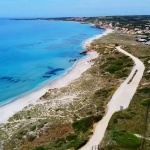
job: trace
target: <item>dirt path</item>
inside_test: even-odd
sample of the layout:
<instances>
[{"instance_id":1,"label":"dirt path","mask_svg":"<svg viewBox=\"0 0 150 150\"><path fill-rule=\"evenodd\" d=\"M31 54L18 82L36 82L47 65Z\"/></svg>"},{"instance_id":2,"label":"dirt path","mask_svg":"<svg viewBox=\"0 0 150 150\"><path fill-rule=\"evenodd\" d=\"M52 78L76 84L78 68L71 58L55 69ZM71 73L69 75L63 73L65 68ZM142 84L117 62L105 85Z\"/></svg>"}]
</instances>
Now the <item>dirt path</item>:
<instances>
[{"instance_id":1,"label":"dirt path","mask_svg":"<svg viewBox=\"0 0 150 150\"><path fill-rule=\"evenodd\" d=\"M120 86L116 91L112 97L110 101L107 106L108 109L106 114L101 121L99 121L95 129L94 133L86 145L81 148L80 150L98 150L97 146L99 145L102 139L103 138L107 127L110 119L111 117L115 112L120 110L120 106L122 106L124 110L125 109L128 107L136 91L140 81L143 75L145 68L144 64L137 58L125 51L119 47L117 47L117 50L122 53L130 57L135 63L135 65L132 70L129 76L128 77Z\"/></svg>"}]
</instances>

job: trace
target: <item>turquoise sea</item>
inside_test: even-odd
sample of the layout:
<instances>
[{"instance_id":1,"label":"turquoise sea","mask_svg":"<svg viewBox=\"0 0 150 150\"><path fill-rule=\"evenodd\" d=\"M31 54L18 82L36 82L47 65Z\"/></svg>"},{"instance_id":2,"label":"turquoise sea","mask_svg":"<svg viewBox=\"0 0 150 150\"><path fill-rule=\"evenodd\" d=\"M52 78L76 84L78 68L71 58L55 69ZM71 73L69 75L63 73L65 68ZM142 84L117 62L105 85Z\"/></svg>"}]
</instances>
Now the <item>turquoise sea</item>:
<instances>
[{"instance_id":1,"label":"turquoise sea","mask_svg":"<svg viewBox=\"0 0 150 150\"><path fill-rule=\"evenodd\" d=\"M18 20L0 19L0 105L3 105L21 96L39 88L48 82L52 81L66 73L76 62L68 60L79 59L87 57L79 54L83 49L83 41L93 36L104 32L103 30L94 28L87 24L82 24L75 22L54 21L40 20Z\"/></svg>"}]
</instances>

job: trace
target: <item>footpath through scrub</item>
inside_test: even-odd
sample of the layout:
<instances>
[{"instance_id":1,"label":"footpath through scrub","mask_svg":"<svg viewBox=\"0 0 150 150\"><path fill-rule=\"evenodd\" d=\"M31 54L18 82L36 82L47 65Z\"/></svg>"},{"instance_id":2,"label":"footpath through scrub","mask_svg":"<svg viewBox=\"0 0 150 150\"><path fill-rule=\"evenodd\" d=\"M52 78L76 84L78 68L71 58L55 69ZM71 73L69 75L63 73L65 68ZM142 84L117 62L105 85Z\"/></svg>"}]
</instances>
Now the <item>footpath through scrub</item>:
<instances>
[{"instance_id":1,"label":"footpath through scrub","mask_svg":"<svg viewBox=\"0 0 150 150\"><path fill-rule=\"evenodd\" d=\"M128 108L129 105L136 91L140 81L141 81L145 68L145 67L142 61L139 60L139 59L127 52L122 49L121 50L121 46L116 47L116 49L120 52L128 56L134 61L135 65L132 70L129 76L128 77L120 86L116 91L109 102L107 106L107 112L106 114L101 121L99 121L92 136L85 146L84 146L79 150L90 150L94 148L92 147L98 147L98 146L103 138L107 127L110 119L113 114L118 111Z\"/></svg>"}]
</instances>

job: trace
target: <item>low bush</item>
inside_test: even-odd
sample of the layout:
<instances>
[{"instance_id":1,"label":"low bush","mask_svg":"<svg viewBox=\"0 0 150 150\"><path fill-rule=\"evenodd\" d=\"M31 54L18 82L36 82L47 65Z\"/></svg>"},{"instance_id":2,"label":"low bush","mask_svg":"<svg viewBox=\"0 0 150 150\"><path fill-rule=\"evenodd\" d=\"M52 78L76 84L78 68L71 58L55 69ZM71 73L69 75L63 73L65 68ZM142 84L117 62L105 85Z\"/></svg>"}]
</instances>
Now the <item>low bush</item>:
<instances>
[{"instance_id":1,"label":"low bush","mask_svg":"<svg viewBox=\"0 0 150 150\"><path fill-rule=\"evenodd\" d=\"M113 134L113 139L116 141L119 146L126 148L136 148L140 147L141 143L141 140L131 133L129 132L127 132L124 130L120 131L116 131L118 132L114 131Z\"/></svg>"},{"instance_id":2,"label":"low bush","mask_svg":"<svg viewBox=\"0 0 150 150\"><path fill-rule=\"evenodd\" d=\"M77 139L73 141L68 145L68 148L75 148L73 149L77 150L83 146L87 143L87 139Z\"/></svg>"},{"instance_id":3,"label":"low bush","mask_svg":"<svg viewBox=\"0 0 150 150\"><path fill-rule=\"evenodd\" d=\"M113 89L111 88L107 88L109 89L100 89L96 91L95 92L93 96L95 97L93 98L100 98L101 96L105 97L109 97L107 96L110 95L110 94Z\"/></svg>"},{"instance_id":4,"label":"low bush","mask_svg":"<svg viewBox=\"0 0 150 150\"><path fill-rule=\"evenodd\" d=\"M67 141L71 141L77 139L77 135L75 134L71 134L67 136L66 139Z\"/></svg>"},{"instance_id":5,"label":"low bush","mask_svg":"<svg viewBox=\"0 0 150 150\"><path fill-rule=\"evenodd\" d=\"M139 93L143 93L146 94L150 92L150 88L148 87L143 88L138 90Z\"/></svg>"},{"instance_id":6,"label":"low bush","mask_svg":"<svg viewBox=\"0 0 150 150\"><path fill-rule=\"evenodd\" d=\"M141 99L141 104L144 106L150 107L150 98L146 98L142 100Z\"/></svg>"},{"instance_id":7,"label":"low bush","mask_svg":"<svg viewBox=\"0 0 150 150\"><path fill-rule=\"evenodd\" d=\"M29 142L32 142L36 137L32 135L29 135L27 138Z\"/></svg>"},{"instance_id":8,"label":"low bush","mask_svg":"<svg viewBox=\"0 0 150 150\"><path fill-rule=\"evenodd\" d=\"M36 129L36 125L34 125L29 129L32 131L34 131Z\"/></svg>"},{"instance_id":9,"label":"low bush","mask_svg":"<svg viewBox=\"0 0 150 150\"><path fill-rule=\"evenodd\" d=\"M96 122L97 122L102 119L102 116L100 115L98 116L90 116L86 118L84 118L73 123L72 125L74 129L76 132L78 131L87 132L91 127L92 129L93 124Z\"/></svg>"},{"instance_id":10,"label":"low bush","mask_svg":"<svg viewBox=\"0 0 150 150\"><path fill-rule=\"evenodd\" d=\"M66 140L63 138L59 139L55 142L54 148L55 147L60 147L65 144L66 144Z\"/></svg>"},{"instance_id":11,"label":"low bush","mask_svg":"<svg viewBox=\"0 0 150 150\"><path fill-rule=\"evenodd\" d=\"M148 81L150 78L150 74L146 75L144 76Z\"/></svg>"},{"instance_id":12,"label":"low bush","mask_svg":"<svg viewBox=\"0 0 150 150\"><path fill-rule=\"evenodd\" d=\"M123 66L118 65L114 64L110 65L107 69L106 67L106 72L108 72L112 74L115 73L115 72L120 70L123 69Z\"/></svg>"},{"instance_id":13,"label":"low bush","mask_svg":"<svg viewBox=\"0 0 150 150\"><path fill-rule=\"evenodd\" d=\"M34 150L47 150L42 146L40 146L33 149Z\"/></svg>"}]
</instances>

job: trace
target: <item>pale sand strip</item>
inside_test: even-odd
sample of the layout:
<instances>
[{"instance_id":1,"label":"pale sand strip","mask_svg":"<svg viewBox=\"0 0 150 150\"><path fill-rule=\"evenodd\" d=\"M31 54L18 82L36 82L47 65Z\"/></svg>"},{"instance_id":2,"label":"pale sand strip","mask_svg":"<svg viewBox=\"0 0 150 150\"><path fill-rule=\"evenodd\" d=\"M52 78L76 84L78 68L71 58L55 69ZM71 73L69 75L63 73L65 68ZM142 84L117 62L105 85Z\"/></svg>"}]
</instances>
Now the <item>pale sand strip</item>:
<instances>
[{"instance_id":1,"label":"pale sand strip","mask_svg":"<svg viewBox=\"0 0 150 150\"><path fill-rule=\"evenodd\" d=\"M135 62L135 66L133 67L132 71L128 77L115 92L107 106L107 112L106 114L101 121L100 120L96 126L94 133L86 145L81 148L80 150L98 150L98 148L97 148L101 141L104 136L104 135L110 119L112 115L116 112L120 110L120 106L123 106L123 109L129 108L128 107L136 91L140 81L141 81L145 68L143 62L142 63L139 59L128 53L119 47L117 47L117 50L122 53L130 57ZM129 82L132 78L132 80L129 84ZM136 71L137 69L137 71L136 75L135 73ZM134 73L135 75L134 77Z\"/></svg>"},{"instance_id":2,"label":"pale sand strip","mask_svg":"<svg viewBox=\"0 0 150 150\"><path fill-rule=\"evenodd\" d=\"M87 58L83 59L78 61L74 67L63 76L48 84L41 88L18 99L12 102L0 107L0 123L5 123L9 118L9 117L13 116L16 112L23 110L22 109L30 104L36 104L36 101L41 97L50 89L56 88L60 88L65 86L72 82L74 80L78 78L84 72L89 68L91 67L91 65L90 60L91 60L97 57L99 55L95 52L91 52Z\"/></svg>"},{"instance_id":3,"label":"pale sand strip","mask_svg":"<svg viewBox=\"0 0 150 150\"><path fill-rule=\"evenodd\" d=\"M86 48L86 45L90 45L93 41L101 38L104 36L105 36L113 32L113 30L111 29L106 29L104 33L102 34L97 35L91 38L90 38L87 40L83 42L84 48Z\"/></svg>"},{"instance_id":4,"label":"pale sand strip","mask_svg":"<svg viewBox=\"0 0 150 150\"><path fill-rule=\"evenodd\" d=\"M22 109L30 104L36 104L36 103L39 99L41 97L50 89L56 88L60 88L66 86L72 82L74 80L80 77L83 72L84 72L91 67L92 63L91 65L90 60L94 59L94 58L98 57L98 54L95 52L90 52L86 58L84 59L79 60L74 67L63 76L48 84L37 90L22 97L12 102L0 107L0 123L6 123L8 119L16 113L22 110ZM112 32L114 30L106 30L104 33L96 36L87 40L83 43L85 48L86 46L86 45L91 43L96 39L100 38L103 36L108 34Z\"/></svg>"}]
</instances>

